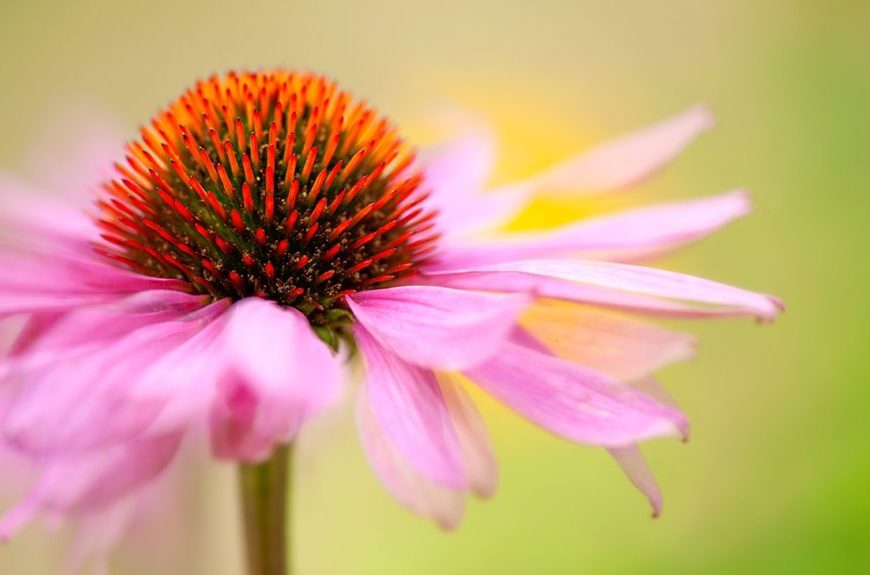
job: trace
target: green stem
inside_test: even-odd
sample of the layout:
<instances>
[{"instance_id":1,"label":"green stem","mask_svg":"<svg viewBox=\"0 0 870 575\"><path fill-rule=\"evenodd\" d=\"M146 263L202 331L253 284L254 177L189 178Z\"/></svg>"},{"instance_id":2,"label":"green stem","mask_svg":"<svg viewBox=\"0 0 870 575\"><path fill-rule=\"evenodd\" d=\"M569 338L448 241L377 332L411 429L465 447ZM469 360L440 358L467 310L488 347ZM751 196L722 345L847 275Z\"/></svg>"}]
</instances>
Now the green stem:
<instances>
[{"instance_id":1,"label":"green stem","mask_svg":"<svg viewBox=\"0 0 870 575\"><path fill-rule=\"evenodd\" d=\"M291 463L292 445L279 446L268 461L257 464L240 464L239 471L245 541L248 570L248 575L291 575L292 563L287 561L290 556L289 540L287 536L287 518L290 514L290 495L292 475Z\"/></svg>"}]
</instances>

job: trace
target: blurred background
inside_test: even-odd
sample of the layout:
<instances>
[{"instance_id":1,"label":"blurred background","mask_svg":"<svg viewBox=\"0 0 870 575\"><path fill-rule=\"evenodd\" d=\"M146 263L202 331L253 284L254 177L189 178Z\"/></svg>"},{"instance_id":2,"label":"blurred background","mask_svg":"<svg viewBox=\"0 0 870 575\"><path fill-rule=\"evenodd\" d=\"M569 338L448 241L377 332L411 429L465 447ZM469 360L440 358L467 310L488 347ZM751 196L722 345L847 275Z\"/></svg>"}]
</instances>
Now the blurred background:
<instances>
[{"instance_id":1,"label":"blurred background","mask_svg":"<svg viewBox=\"0 0 870 575\"><path fill-rule=\"evenodd\" d=\"M671 168L636 192L636 201L702 196L745 185L753 191L755 214L660 265L780 295L790 308L774 325L758 327L747 320L678 325L702 336L698 360L667 369L661 378L694 422L691 444L660 440L645 447L667 499L663 517L651 521L646 504L603 451L569 445L534 428L491 401L482 402L502 468L501 489L493 501L472 503L460 531L447 535L400 509L380 486L362 458L348 405L338 410L305 436L298 454L294 545L300 575L414 573L595 574L870 573L870 361L867 350L870 223L870 3L858 1L605 1L577 0L299 2L141 1L3 2L0 35L3 86L0 90L0 166L38 181L43 175L32 164L32 144L63 125L67 109L98 110L119 122L127 135L197 78L227 69L284 66L320 70L397 120L412 141L432 137L425 120L432 109L448 101L482 111L495 126L504 145L497 180L525 176L596 142L676 113L696 101L708 102L720 121ZM178 502L170 515L134 537L115 554L113 574L240 574L241 568L233 470L229 466L191 464L180 484ZM35 525L0 550L0 573L51 574L64 552L64 538ZM564 201L534 205L515 227L552 226L582 214L589 206ZM77 144L59 140L36 151L62 162L74 154Z\"/></svg>"}]
</instances>

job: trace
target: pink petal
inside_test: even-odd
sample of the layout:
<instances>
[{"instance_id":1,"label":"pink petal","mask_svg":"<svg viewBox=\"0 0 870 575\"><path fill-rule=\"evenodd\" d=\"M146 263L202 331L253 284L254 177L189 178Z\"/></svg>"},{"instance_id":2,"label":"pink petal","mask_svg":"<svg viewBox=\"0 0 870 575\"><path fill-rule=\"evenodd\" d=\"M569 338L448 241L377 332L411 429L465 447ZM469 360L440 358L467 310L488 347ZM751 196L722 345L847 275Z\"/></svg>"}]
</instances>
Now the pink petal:
<instances>
[{"instance_id":1,"label":"pink petal","mask_svg":"<svg viewBox=\"0 0 870 575\"><path fill-rule=\"evenodd\" d=\"M111 449L94 451L88 454L71 454L49 457L41 462L42 474L26 498L0 520L0 540L7 539L25 523L37 515L61 515L81 513L105 507L140 489L151 481L164 470L176 454L182 438L182 434L170 434L131 441Z\"/></svg>"},{"instance_id":2,"label":"pink petal","mask_svg":"<svg viewBox=\"0 0 870 575\"><path fill-rule=\"evenodd\" d=\"M431 481L413 469L409 463L400 455L383 432L374 415L364 389L361 389L357 400L357 420L361 441L368 460L382 483L399 502L416 514L435 521L444 529L451 530L458 526L464 511L466 497L464 491L448 488Z\"/></svg>"},{"instance_id":3,"label":"pink petal","mask_svg":"<svg viewBox=\"0 0 870 575\"><path fill-rule=\"evenodd\" d=\"M490 210L468 209L468 201L486 203L480 194L495 165L496 141L491 129L485 121L469 113L452 113L446 121L461 124L461 132L446 142L424 151L420 162L425 180L424 188L430 193L424 205L440 214L438 221L441 231L447 235L461 234L482 226L490 216Z\"/></svg>"},{"instance_id":4,"label":"pink petal","mask_svg":"<svg viewBox=\"0 0 870 575\"><path fill-rule=\"evenodd\" d=\"M113 163L123 158L126 132L116 119L105 111L86 103L64 101L63 107L43 115L43 122L36 126L34 144L27 155L29 169L47 189L52 190L59 199L83 206L92 198L94 189L101 183L114 176Z\"/></svg>"},{"instance_id":5,"label":"pink petal","mask_svg":"<svg viewBox=\"0 0 870 575\"><path fill-rule=\"evenodd\" d=\"M93 219L83 210L59 198L53 197L12 175L0 172L0 236L6 245L50 245L65 249L70 247L59 242L71 242L80 246L83 241L97 240L98 233ZM87 193L83 197L90 197Z\"/></svg>"},{"instance_id":6,"label":"pink petal","mask_svg":"<svg viewBox=\"0 0 870 575\"><path fill-rule=\"evenodd\" d=\"M111 302L131 294L149 290L180 290L184 288L180 281L146 276L121 269L100 260L92 254L74 255L67 253L61 241L54 250L37 253L13 253L0 251L0 267L5 271L0 278L0 317L17 314L48 312L59 312L81 306Z\"/></svg>"},{"instance_id":7,"label":"pink petal","mask_svg":"<svg viewBox=\"0 0 870 575\"><path fill-rule=\"evenodd\" d=\"M456 208L451 212L442 212L438 222L450 221L448 229L444 232L442 242L447 245L462 244L466 238L484 234L507 224L521 213L532 198L531 194L524 187L503 187L496 191L486 191L464 197L459 200Z\"/></svg>"},{"instance_id":8,"label":"pink petal","mask_svg":"<svg viewBox=\"0 0 870 575\"><path fill-rule=\"evenodd\" d=\"M474 403L454 377L440 378L441 387L462 452L464 466L469 486L476 495L483 498L491 497L496 491L498 480L498 466L485 425Z\"/></svg>"},{"instance_id":9,"label":"pink petal","mask_svg":"<svg viewBox=\"0 0 870 575\"><path fill-rule=\"evenodd\" d=\"M8 352L8 357L14 357L26 352L34 343L40 339L42 335L52 328L57 321L62 317L62 314L48 312L46 313L34 314L28 317L13 341Z\"/></svg>"},{"instance_id":10,"label":"pink petal","mask_svg":"<svg viewBox=\"0 0 870 575\"><path fill-rule=\"evenodd\" d=\"M461 369L475 365L493 353L515 324L517 316L529 300L524 296L491 294L430 286L403 286L356 293L346 299L356 318L379 343L406 361L425 367L448 369Z\"/></svg>"},{"instance_id":11,"label":"pink petal","mask_svg":"<svg viewBox=\"0 0 870 575\"><path fill-rule=\"evenodd\" d=\"M523 325L536 337L548 346L555 354L625 382L635 381L673 362L689 359L693 356L695 344L693 337L687 334L673 332L649 323L635 320L616 314L576 305L556 305L540 303L532 306L524 316Z\"/></svg>"},{"instance_id":12,"label":"pink petal","mask_svg":"<svg viewBox=\"0 0 870 575\"><path fill-rule=\"evenodd\" d=\"M653 517L659 517L662 507L662 496L657 483L637 444L624 447L607 449L611 455L635 487L646 496L652 508Z\"/></svg>"},{"instance_id":13,"label":"pink petal","mask_svg":"<svg viewBox=\"0 0 870 575\"><path fill-rule=\"evenodd\" d=\"M226 307L220 302L192 313L184 311L139 313L134 309L86 309L64 316L24 353L8 360L4 366L4 383L14 388L7 414L2 421L2 432L19 449L38 454L92 450L126 441L143 432L173 398L177 390L167 390L166 395L143 398L135 396L137 387L148 374L150 369L209 324Z\"/></svg>"},{"instance_id":14,"label":"pink petal","mask_svg":"<svg viewBox=\"0 0 870 575\"><path fill-rule=\"evenodd\" d=\"M673 435L686 427L686 420L679 411L660 404L648 396L633 390L598 372L522 345L511 342L505 344L500 353L480 366L468 371L467 376L495 397L529 420L554 433L572 441L609 447L624 447L638 441L664 435Z\"/></svg>"},{"instance_id":15,"label":"pink petal","mask_svg":"<svg viewBox=\"0 0 870 575\"><path fill-rule=\"evenodd\" d=\"M538 296L588 303L623 309L681 316L738 316L749 315L769 320L782 310L782 304L771 296L751 292L708 280L674 272L624 264L595 261L533 260L491 265L446 272L434 272L429 274L429 280L440 285L470 289L525 293L532 293Z\"/></svg>"},{"instance_id":16,"label":"pink petal","mask_svg":"<svg viewBox=\"0 0 870 575\"><path fill-rule=\"evenodd\" d=\"M139 497L135 495L100 510L82 514L75 517L75 532L68 555L65 559L61 575L71 575L83 572L87 565L91 564L91 574L96 575L109 575L110 555L134 520L134 516Z\"/></svg>"},{"instance_id":17,"label":"pink petal","mask_svg":"<svg viewBox=\"0 0 870 575\"><path fill-rule=\"evenodd\" d=\"M189 427L193 424L206 421L218 393L217 384L226 368L220 359L227 357L222 347L222 337L227 315L223 313L210 321L197 333L151 363L136 381L131 382L128 391L128 399L133 402L147 404L156 404L162 407L149 423L145 434L160 434ZM229 301L221 301L211 306L220 305L221 310L229 305Z\"/></svg>"},{"instance_id":18,"label":"pink petal","mask_svg":"<svg viewBox=\"0 0 870 575\"><path fill-rule=\"evenodd\" d=\"M374 417L385 436L396 451L414 470L428 480L444 487L460 490L465 489L466 483L461 451L443 394L432 372L407 363L379 344L361 324L354 324L354 335L366 366L366 390Z\"/></svg>"},{"instance_id":19,"label":"pink petal","mask_svg":"<svg viewBox=\"0 0 870 575\"><path fill-rule=\"evenodd\" d=\"M443 199L460 197L478 192L485 184L495 166L496 141L491 129L484 121L478 118L466 118L462 131L451 139L423 152L421 160L426 183L430 190L434 201L439 202Z\"/></svg>"},{"instance_id":20,"label":"pink petal","mask_svg":"<svg viewBox=\"0 0 870 575\"><path fill-rule=\"evenodd\" d=\"M649 376L630 382L630 387L654 399L663 405L678 410L680 409L677 403L667 390L652 376ZM688 442L690 438L690 426L688 423L682 430L682 438L684 443Z\"/></svg>"},{"instance_id":21,"label":"pink petal","mask_svg":"<svg viewBox=\"0 0 870 575\"><path fill-rule=\"evenodd\" d=\"M33 362L35 356L43 354L53 354L83 343L110 340L126 334L138 327L162 321L176 319L206 306L209 298L199 295L194 295L172 290L148 290L102 305L82 308L62 316L54 316L50 322L44 318L23 334L28 340L26 348L29 363ZM21 347L26 342L20 342L17 347Z\"/></svg>"},{"instance_id":22,"label":"pink petal","mask_svg":"<svg viewBox=\"0 0 870 575\"><path fill-rule=\"evenodd\" d=\"M593 218L549 231L507 235L478 244L457 245L442 254L432 269L447 269L492 264L536 258L573 256L589 259L603 259L611 261L628 261L652 257L712 233L735 219L748 213L750 205L745 192L737 191L713 197L653 206Z\"/></svg>"},{"instance_id":23,"label":"pink petal","mask_svg":"<svg viewBox=\"0 0 870 575\"><path fill-rule=\"evenodd\" d=\"M336 398L342 383L340 366L330 350L316 335L304 315L292 308L285 308L260 298L249 298L235 303L229 311L221 345L221 352L213 360L224 365L218 384L218 394L212 407L210 424L213 450L218 457L256 461L267 457L276 445L291 440L303 422L327 406Z\"/></svg>"},{"instance_id":24,"label":"pink petal","mask_svg":"<svg viewBox=\"0 0 870 575\"><path fill-rule=\"evenodd\" d=\"M695 106L676 116L654 125L611 141L581 155L570 159L523 183L526 189L554 194L571 194L583 191L599 191L626 188L650 176L661 169L671 161L697 136L712 126L714 120L705 106Z\"/></svg>"}]
</instances>

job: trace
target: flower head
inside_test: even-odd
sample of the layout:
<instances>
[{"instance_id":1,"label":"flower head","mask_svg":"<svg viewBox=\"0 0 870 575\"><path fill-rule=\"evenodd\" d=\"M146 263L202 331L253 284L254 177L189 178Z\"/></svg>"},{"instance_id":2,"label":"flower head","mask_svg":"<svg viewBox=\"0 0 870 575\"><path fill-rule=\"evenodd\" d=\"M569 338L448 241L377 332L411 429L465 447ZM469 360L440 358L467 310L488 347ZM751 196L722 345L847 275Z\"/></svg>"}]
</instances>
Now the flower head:
<instances>
[{"instance_id":1,"label":"flower head","mask_svg":"<svg viewBox=\"0 0 870 575\"><path fill-rule=\"evenodd\" d=\"M582 194L624 188L661 168L711 122L701 107L567 161L531 179L482 193L494 156L491 136L474 122L457 140L416 159L388 122L320 76L280 71L215 77L197 84L144 128L97 197L97 209L88 215L27 198L5 210L6 229L12 232L1 250L0 315L26 315L28 322L0 367L0 429L5 446L37 461L40 475L26 498L0 524L4 536L37 514L71 517L98 514L135 495L141 487L163 473L192 429L206 427L215 457L240 461L262 461L279 445L292 440L304 422L330 404L342 387L343 341L357 345L367 374L358 394L358 418L363 446L377 475L402 504L448 528L458 524L467 494L490 496L496 488L497 467L483 423L463 385L467 378L531 421L568 440L607 448L659 512L661 498L635 444L660 435L688 435L688 421L651 379L654 370L692 355L693 339L630 317L638 315L688 317L749 316L770 320L781 308L774 298L690 276L630 264L701 237L749 211L744 192L596 217L545 232L507 235L493 232L536 194Z\"/></svg>"},{"instance_id":2,"label":"flower head","mask_svg":"<svg viewBox=\"0 0 870 575\"><path fill-rule=\"evenodd\" d=\"M392 284L416 272L433 246L432 212L420 206L426 195L420 191L421 175L408 169L414 157L389 122L321 76L280 72L219 76L198 83L141 130L141 140L129 145L125 165L118 165L118 177L104 186L99 222L107 256L140 274L183 281L188 292L207 294L213 299L259 297L302 311L313 325L329 325L332 311L341 309L345 295Z\"/></svg>"}]
</instances>

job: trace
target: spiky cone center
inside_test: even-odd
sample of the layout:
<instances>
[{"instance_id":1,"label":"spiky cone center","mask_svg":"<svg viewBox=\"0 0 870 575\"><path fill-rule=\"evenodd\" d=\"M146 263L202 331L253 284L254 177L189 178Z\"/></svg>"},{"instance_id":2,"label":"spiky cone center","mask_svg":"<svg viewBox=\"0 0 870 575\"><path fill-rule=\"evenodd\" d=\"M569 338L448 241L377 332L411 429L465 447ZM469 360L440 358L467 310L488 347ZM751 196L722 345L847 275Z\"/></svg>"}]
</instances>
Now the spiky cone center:
<instances>
[{"instance_id":1,"label":"spiky cone center","mask_svg":"<svg viewBox=\"0 0 870 575\"><path fill-rule=\"evenodd\" d=\"M420 207L425 198L420 174L411 172L414 151L405 146L390 123L327 79L314 74L279 71L215 76L197 83L141 130L141 139L128 144L125 162L116 164L117 177L105 184L98 202L103 254L141 274L184 280L192 291L217 298L259 296L303 311L314 325L328 325L335 314L340 316L346 294L388 285L414 274L434 248L433 213Z\"/></svg>"}]
</instances>

